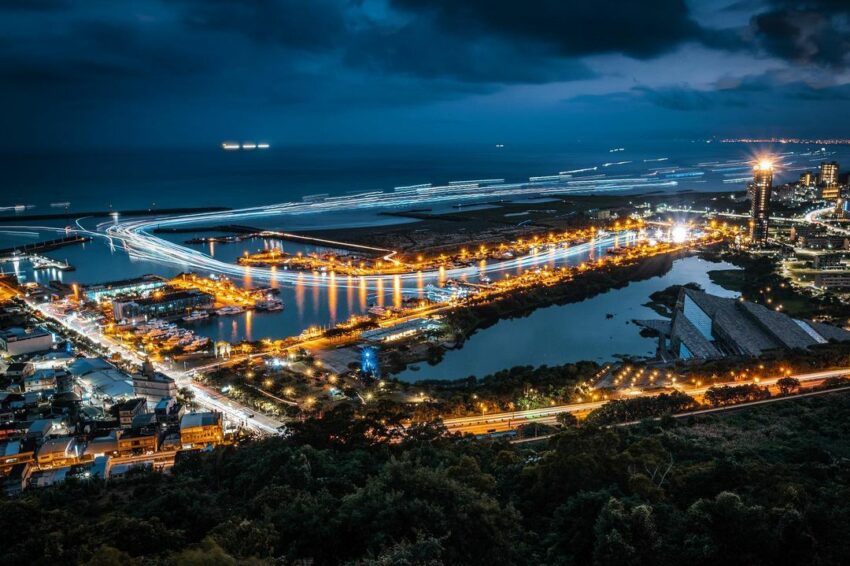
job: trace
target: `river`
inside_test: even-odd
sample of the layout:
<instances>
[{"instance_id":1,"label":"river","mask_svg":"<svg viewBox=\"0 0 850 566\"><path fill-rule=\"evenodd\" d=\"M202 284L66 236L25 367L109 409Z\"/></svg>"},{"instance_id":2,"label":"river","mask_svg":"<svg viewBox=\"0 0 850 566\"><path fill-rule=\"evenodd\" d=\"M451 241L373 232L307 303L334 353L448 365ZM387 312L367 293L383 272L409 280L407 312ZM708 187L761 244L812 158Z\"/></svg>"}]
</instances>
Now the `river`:
<instances>
[{"instance_id":1,"label":"river","mask_svg":"<svg viewBox=\"0 0 850 566\"><path fill-rule=\"evenodd\" d=\"M474 375L479 377L519 365L556 365L584 360L603 362L613 360L615 355L650 356L654 354L657 339L642 337L632 319L660 318L657 313L644 305L650 300L648 295L673 285L697 283L710 293L730 297L738 295L711 282L707 272L722 269L736 269L732 264L712 263L693 256L673 261L672 269L663 276L630 283L626 287L615 289L580 302L537 309L527 317L503 320L472 335L460 349L447 351L441 362L433 366L420 363L418 371L410 367L396 376L402 381L415 381L427 379L452 380Z\"/></svg>"}]
</instances>

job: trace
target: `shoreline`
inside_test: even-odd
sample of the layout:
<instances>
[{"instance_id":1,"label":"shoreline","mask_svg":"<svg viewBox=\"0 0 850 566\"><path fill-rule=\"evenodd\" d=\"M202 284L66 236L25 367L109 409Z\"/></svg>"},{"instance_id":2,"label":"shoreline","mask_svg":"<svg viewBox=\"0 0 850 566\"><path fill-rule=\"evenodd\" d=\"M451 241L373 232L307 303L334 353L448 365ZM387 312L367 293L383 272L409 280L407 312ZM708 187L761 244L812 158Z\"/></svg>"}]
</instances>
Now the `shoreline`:
<instances>
[{"instance_id":1,"label":"shoreline","mask_svg":"<svg viewBox=\"0 0 850 566\"><path fill-rule=\"evenodd\" d=\"M502 321L526 317L539 309L582 302L610 291L623 288L632 283L663 276L671 270L675 261L699 254L693 250L679 250L643 259L629 266L620 266L602 272L596 271L586 272L578 278L553 286L526 290L516 296L507 296L492 303L463 307L446 314L446 323L455 330L452 345L445 341L422 348L410 348L406 351L413 355L406 357L396 349L383 354L382 365L388 368L389 379L410 385L426 385L430 383L446 383L466 378L442 380L426 379L413 381L399 380L398 375L414 365L427 363L437 367L448 350L462 350L464 343L476 333Z\"/></svg>"}]
</instances>

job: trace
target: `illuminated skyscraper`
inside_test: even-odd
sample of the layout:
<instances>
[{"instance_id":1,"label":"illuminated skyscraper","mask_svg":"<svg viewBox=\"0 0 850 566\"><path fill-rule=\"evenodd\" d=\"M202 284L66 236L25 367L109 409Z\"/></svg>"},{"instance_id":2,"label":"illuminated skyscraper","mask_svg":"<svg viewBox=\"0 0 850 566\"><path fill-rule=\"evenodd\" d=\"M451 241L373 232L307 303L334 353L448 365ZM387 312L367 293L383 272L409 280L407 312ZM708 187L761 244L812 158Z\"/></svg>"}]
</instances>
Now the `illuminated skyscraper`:
<instances>
[{"instance_id":1,"label":"illuminated skyscraper","mask_svg":"<svg viewBox=\"0 0 850 566\"><path fill-rule=\"evenodd\" d=\"M834 162L821 162L818 180L818 184L830 186L838 184L839 167L837 162L833 161Z\"/></svg>"},{"instance_id":2,"label":"illuminated skyscraper","mask_svg":"<svg viewBox=\"0 0 850 566\"><path fill-rule=\"evenodd\" d=\"M750 235L751 241L755 244L762 244L766 243L768 236L770 205L773 175L773 166L770 161L762 160L755 166L753 183L750 190L751 204Z\"/></svg>"},{"instance_id":3,"label":"illuminated skyscraper","mask_svg":"<svg viewBox=\"0 0 850 566\"><path fill-rule=\"evenodd\" d=\"M810 171L806 171L800 175L800 179L799 183L801 187L810 187L814 185L814 174Z\"/></svg>"},{"instance_id":4,"label":"illuminated skyscraper","mask_svg":"<svg viewBox=\"0 0 850 566\"><path fill-rule=\"evenodd\" d=\"M825 200L836 201L840 195L840 187L838 181L839 168L838 163L834 162L822 162L820 166L820 171L818 177L818 183L820 190L820 198Z\"/></svg>"}]
</instances>

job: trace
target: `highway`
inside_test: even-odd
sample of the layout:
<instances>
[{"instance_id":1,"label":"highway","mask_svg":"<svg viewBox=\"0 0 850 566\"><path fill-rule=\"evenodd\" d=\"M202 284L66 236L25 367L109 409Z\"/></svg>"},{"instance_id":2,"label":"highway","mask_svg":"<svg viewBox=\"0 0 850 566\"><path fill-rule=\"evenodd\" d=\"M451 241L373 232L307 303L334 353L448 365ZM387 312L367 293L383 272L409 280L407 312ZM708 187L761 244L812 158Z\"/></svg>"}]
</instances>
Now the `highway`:
<instances>
[{"instance_id":1,"label":"highway","mask_svg":"<svg viewBox=\"0 0 850 566\"><path fill-rule=\"evenodd\" d=\"M806 222L820 225L829 231L830 231L844 235L850 235L850 229L845 229L820 220L820 216L834 211L834 207L829 207L827 208L819 209L808 213L805 217Z\"/></svg>"},{"instance_id":2,"label":"highway","mask_svg":"<svg viewBox=\"0 0 850 566\"><path fill-rule=\"evenodd\" d=\"M520 411L485 414L457 418L445 419L443 423L449 432L478 435L511 430L523 425L536 423L545 424L555 424L558 415L562 413L587 413L604 405L607 401L592 402L563 405ZM815 385L820 381L833 377L850 376L850 367L828 370L790 376L797 379L803 384ZM711 386L681 389L683 393L696 397L704 395ZM761 386L771 386L776 385L777 381L785 376L763 379L757 383ZM752 382L727 382L715 384L712 386L733 385Z\"/></svg>"}]
</instances>

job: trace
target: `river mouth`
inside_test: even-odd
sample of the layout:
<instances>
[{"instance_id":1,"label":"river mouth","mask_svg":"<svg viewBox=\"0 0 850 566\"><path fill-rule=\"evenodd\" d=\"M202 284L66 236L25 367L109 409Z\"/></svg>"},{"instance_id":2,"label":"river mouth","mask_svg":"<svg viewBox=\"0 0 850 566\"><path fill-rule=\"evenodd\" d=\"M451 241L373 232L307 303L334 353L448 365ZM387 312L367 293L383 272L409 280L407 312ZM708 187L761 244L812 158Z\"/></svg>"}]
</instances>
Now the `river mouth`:
<instances>
[{"instance_id":1,"label":"river mouth","mask_svg":"<svg viewBox=\"0 0 850 566\"><path fill-rule=\"evenodd\" d=\"M711 262L692 256L674 261L670 270L664 275L630 283L624 287L612 290L579 302L540 308L524 318L504 319L469 336L461 348L445 352L443 359L435 365L418 363L394 376L402 381L411 382L426 380L454 380L472 376L481 377L517 366L558 365L586 360L600 362L613 361L619 354L634 357L651 356L655 353L656 339L642 336L633 319L658 318L658 314L647 306L651 294L673 285L696 283L709 293L732 298L739 295L713 283L708 275L709 271L738 269L733 265L723 262Z\"/></svg>"}]
</instances>

